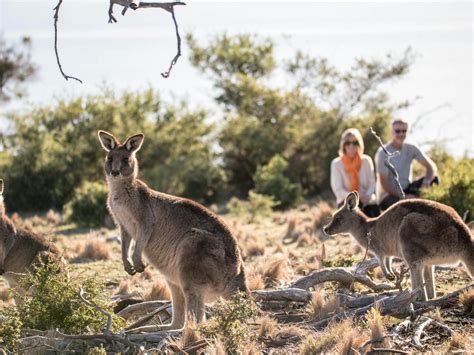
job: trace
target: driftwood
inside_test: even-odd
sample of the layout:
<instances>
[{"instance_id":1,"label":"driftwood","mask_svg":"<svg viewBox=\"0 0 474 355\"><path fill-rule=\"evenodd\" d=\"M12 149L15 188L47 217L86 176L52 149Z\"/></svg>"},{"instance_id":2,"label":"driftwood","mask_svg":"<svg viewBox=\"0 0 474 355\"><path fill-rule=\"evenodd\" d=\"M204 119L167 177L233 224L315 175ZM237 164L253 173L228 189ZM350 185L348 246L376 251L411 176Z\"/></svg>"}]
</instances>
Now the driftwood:
<instances>
[{"instance_id":1,"label":"driftwood","mask_svg":"<svg viewBox=\"0 0 474 355\"><path fill-rule=\"evenodd\" d=\"M116 314L126 319L139 314L146 314L155 310L160 307L164 305L168 305L171 307L171 301L146 301L148 302L143 302L136 304L130 305L125 308Z\"/></svg>"},{"instance_id":2,"label":"driftwood","mask_svg":"<svg viewBox=\"0 0 474 355\"><path fill-rule=\"evenodd\" d=\"M302 302L309 302L312 298L312 293L308 291L304 290L300 288L286 288L288 289L268 290L260 290L252 291L253 298L257 301L279 301Z\"/></svg>"},{"instance_id":3,"label":"driftwood","mask_svg":"<svg viewBox=\"0 0 474 355\"><path fill-rule=\"evenodd\" d=\"M344 268L328 268L322 270L316 271L298 280L290 286L293 288L300 288L306 290L318 284L326 282L338 282L344 285L350 286L354 280L376 291L394 290L395 286L390 284L383 284L385 283L378 284L373 281L366 275L359 271L356 273L352 273Z\"/></svg>"}]
</instances>

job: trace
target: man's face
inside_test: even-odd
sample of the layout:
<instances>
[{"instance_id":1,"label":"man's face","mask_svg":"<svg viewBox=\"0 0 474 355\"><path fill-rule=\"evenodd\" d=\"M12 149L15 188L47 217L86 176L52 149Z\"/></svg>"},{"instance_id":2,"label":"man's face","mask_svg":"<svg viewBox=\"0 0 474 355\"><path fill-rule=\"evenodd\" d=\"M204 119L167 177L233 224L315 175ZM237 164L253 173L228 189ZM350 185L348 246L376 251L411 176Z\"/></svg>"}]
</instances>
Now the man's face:
<instances>
[{"instance_id":1,"label":"man's face","mask_svg":"<svg viewBox=\"0 0 474 355\"><path fill-rule=\"evenodd\" d=\"M392 134L393 140L399 144L402 144L405 140L408 128L408 125L404 123L395 123L392 127Z\"/></svg>"}]
</instances>

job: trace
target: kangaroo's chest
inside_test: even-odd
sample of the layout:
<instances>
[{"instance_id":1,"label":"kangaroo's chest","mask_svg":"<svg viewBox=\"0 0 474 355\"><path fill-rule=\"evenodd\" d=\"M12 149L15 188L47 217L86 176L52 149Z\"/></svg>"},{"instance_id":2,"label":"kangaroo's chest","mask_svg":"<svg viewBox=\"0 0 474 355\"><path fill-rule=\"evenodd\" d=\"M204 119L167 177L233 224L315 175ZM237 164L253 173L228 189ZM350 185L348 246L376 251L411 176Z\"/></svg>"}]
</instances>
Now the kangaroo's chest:
<instances>
[{"instance_id":1,"label":"kangaroo's chest","mask_svg":"<svg viewBox=\"0 0 474 355\"><path fill-rule=\"evenodd\" d=\"M114 218L117 223L129 233L132 238L136 238L138 219L134 210L128 201L123 201L119 198L114 198L112 195L109 199L109 205Z\"/></svg>"}]
</instances>

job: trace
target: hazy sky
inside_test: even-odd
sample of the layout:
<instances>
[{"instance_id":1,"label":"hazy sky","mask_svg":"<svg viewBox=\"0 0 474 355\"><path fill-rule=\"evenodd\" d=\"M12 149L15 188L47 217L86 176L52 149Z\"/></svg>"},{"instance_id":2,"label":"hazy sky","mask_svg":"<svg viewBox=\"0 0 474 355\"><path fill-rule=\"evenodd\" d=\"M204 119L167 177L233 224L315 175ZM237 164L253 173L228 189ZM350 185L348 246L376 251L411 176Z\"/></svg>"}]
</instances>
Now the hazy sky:
<instances>
[{"instance_id":1,"label":"hazy sky","mask_svg":"<svg viewBox=\"0 0 474 355\"><path fill-rule=\"evenodd\" d=\"M441 107L425 117L409 139L427 149L426 141L447 140L448 149L458 156L467 151L474 157L473 102L473 8L471 2L416 2L408 1L290 2L222 1L216 2L189 0L186 6L175 8L182 35L191 31L199 40L204 41L214 34L226 31L230 33L250 32L272 37L277 42L277 58L289 58L298 49L314 55L327 57L329 61L342 69L349 67L355 57L381 58L387 53L401 54L410 45L417 54L416 61L407 77L386 87L392 97L398 100L418 98L415 104L399 114L412 121L417 117L436 108ZM84 84L64 80L60 75L55 60L53 48L53 10L56 0L0 0L0 30L10 44L27 35L33 38L33 58L40 68L38 79L29 86L29 99L20 105L24 108L31 107L31 103L52 103L55 97L68 97L85 93L97 93L103 80L117 88L143 88L149 85L159 89L168 101L187 97L195 106L211 107L214 94L211 84L204 75L191 67L187 59L188 49L183 42L183 54L168 80L159 76L167 67L176 50L173 24L169 14L161 10L149 9L130 11L123 18L118 7L115 12L119 23L111 25L107 23L108 0L64 0L61 8L59 42L62 64L66 73L80 77Z\"/></svg>"}]
</instances>

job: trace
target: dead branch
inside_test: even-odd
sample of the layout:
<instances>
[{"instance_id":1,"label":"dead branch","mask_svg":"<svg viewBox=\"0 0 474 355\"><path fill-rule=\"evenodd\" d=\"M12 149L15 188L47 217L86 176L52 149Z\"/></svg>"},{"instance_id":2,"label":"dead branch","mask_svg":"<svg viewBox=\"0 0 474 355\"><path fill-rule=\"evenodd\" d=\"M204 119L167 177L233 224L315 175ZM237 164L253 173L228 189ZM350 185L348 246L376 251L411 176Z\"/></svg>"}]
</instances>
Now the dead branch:
<instances>
[{"instance_id":1,"label":"dead branch","mask_svg":"<svg viewBox=\"0 0 474 355\"><path fill-rule=\"evenodd\" d=\"M415 331L412 339L411 344L417 348L419 350L423 348L423 345L421 343L420 339L424 329L427 326L432 322L433 322L433 319L429 318L425 318L425 319Z\"/></svg>"},{"instance_id":2,"label":"dead branch","mask_svg":"<svg viewBox=\"0 0 474 355\"><path fill-rule=\"evenodd\" d=\"M373 348L372 350L377 353L379 352L382 353L391 353L406 354L410 354L410 352L405 351L401 350L386 348Z\"/></svg>"},{"instance_id":3,"label":"dead branch","mask_svg":"<svg viewBox=\"0 0 474 355\"><path fill-rule=\"evenodd\" d=\"M129 7L135 10L142 8L159 8L164 10L170 13L175 27L175 32L177 40L177 52L171 61L167 71L160 74L165 78L168 78L174 65L176 64L178 60L181 55L181 37L180 37L178 24L175 17L174 6L181 5L186 5L186 3L178 1L176 2L142 2L138 0L110 0L110 4L108 12L109 16L109 23L116 23L117 21L113 14L113 8L114 4L120 5L124 7L122 11L122 15L124 15Z\"/></svg>"},{"instance_id":4,"label":"dead branch","mask_svg":"<svg viewBox=\"0 0 474 355\"><path fill-rule=\"evenodd\" d=\"M125 330L129 330L140 327L150 321L153 317L161 312L170 310L171 306L170 304L165 304L152 312L141 318L135 322L125 328Z\"/></svg>"},{"instance_id":5,"label":"dead branch","mask_svg":"<svg viewBox=\"0 0 474 355\"><path fill-rule=\"evenodd\" d=\"M81 285L79 292L79 296L82 301L87 305L97 310L101 313L107 316L107 323L106 327L105 334L108 335L110 334L110 330L112 323L112 315L101 307L94 303L88 300L84 297L85 292Z\"/></svg>"},{"instance_id":6,"label":"dead branch","mask_svg":"<svg viewBox=\"0 0 474 355\"><path fill-rule=\"evenodd\" d=\"M64 72L61 65L58 52L58 37L57 33L58 33L57 25L59 17L59 10L63 0L59 0L57 6L53 8L54 14L53 19L54 17L54 46L57 63L59 68L62 75L66 80L70 79L74 79L82 84L83 82L79 79L75 77L67 75Z\"/></svg>"},{"instance_id":7,"label":"dead branch","mask_svg":"<svg viewBox=\"0 0 474 355\"><path fill-rule=\"evenodd\" d=\"M288 289L268 290L260 290L252 291L252 295L256 301L279 301L302 302L309 302L312 298L311 292L304 290L300 288L286 288Z\"/></svg>"},{"instance_id":8,"label":"dead branch","mask_svg":"<svg viewBox=\"0 0 474 355\"><path fill-rule=\"evenodd\" d=\"M399 150L392 153L389 153L383 144L382 140L381 139L371 127L370 129L372 134L373 134L378 141L383 150L385 154L385 156L384 165L388 168L390 172L393 176L395 180L396 184L395 183L400 199L401 200L405 199L405 194L401 186L398 173L393 165L391 164L390 159L400 154Z\"/></svg>"},{"instance_id":9,"label":"dead branch","mask_svg":"<svg viewBox=\"0 0 474 355\"><path fill-rule=\"evenodd\" d=\"M165 339L170 338L176 338L180 336L182 332L179 330L171 330L169 331L160 331L148 333L139 334L137 333L128 334L128 337L130 341L139 342L139 343L144 342L151 342L158 343Z\"/></svg>"},{"instance_id":10,"label":"dead branch","mask_svg":"<svg viewBox=\"0 0 474 355\"><path fill-rule=\"evenodd\" d=\"M458 298L460 294L474 287L474 283L462 288L440 298L426 301L418 301L414 302L414 306L415 310L429 308L434 308L436 307L445 308L454 306L458 304Z\"/></svg>"},{"instance_id":11,"label":"dead branch","mask_svg":"<svg viewBox=\"0 0 474 355\"><path fill-rule=\"evenodd\" d=\"M371 232L368 232L367 235L367 244L364 256L362 262L357 265L354 271L353 277L349 288L351 291L353 288L353 287L355 280L356 274L358 274L359 269L362 263L364 263L366 260L372 237L372 236Z\"/></svg>"},{"instance_id":12,"label":"dead branch","mask_svg":"<svg viewBox=\"0 0 474 355\"><path fill-rule=\"evenodd\" d=\"M145 302L142 302L137 304L131 305L128 306L116 314L121 317L127 319L137 314L139 314L148 313L153 311L157 308L162 306L165 305L171 306L171 302L169 301L149 301Z\"/></svg>"},{"instance_id":13,"label":"dead branch","mask_svg":"<svg viewBox=\"0 0 474 355\"><path fill-rule=\"evenodd\" d=\"M345 285L351 285L353 279L358 282L376 291L394 290L394 286L389 284L378 284L374 282L366 275L359 273L352 273L343 268L327 268L319 271L315 271L308 275L301 278L291 285L291 288L298 288L306 290L318 284L325 282L338 282Z\"/></svg>"}]
</instances>

